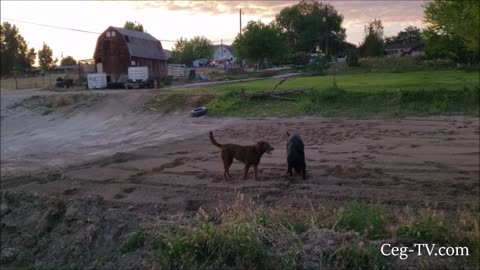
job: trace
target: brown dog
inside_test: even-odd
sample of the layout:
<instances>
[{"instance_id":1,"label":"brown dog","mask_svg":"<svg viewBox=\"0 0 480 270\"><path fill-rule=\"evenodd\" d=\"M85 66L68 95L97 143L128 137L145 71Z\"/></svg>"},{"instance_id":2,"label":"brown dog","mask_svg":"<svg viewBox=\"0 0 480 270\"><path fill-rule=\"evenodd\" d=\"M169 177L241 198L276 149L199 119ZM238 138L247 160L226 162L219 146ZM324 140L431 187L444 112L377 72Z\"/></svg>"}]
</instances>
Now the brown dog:
<instances>
[{"instance_id":1,"label":"brown dog","mask_svg":"<svg viewBox=\"0 0 480 270\"><path fill-rule=\"evenodd\" d=\"M220 159L222 162L224 171L223 174L225 180L227 180L227 176L230 177L229 170L234 158L240 161L245 165L244 170L244 180L246 179L249 168L253 165L254 169L254 177L257 181L257 173L258 165L260 161L263 154L266 153L270 154L274 149L268 142L262 141L258 142L256 145L248 146L244 146L233 144L220 144L215 140L213 136L213 132L210 132L209 137L212 143L213 144L221 149L220 154Z\"/></svg>"}]
</instances>

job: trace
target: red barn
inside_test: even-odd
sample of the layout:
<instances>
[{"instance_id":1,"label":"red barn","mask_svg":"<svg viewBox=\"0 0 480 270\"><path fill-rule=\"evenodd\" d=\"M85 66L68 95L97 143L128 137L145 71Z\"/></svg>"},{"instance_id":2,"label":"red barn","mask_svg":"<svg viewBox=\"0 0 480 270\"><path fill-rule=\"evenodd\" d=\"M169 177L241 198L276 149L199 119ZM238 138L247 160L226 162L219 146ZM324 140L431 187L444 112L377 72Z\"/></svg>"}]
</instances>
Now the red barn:
<instances>
[{"instance_id":1,"label":"red barn","mask_svg":"<svg viewBox=\"0 0 480 270\"><path fill-rule=\"evenodd\" d=\"M107 81L116 81L122 74L127 75L129 67L136 66L144 66L148 67L149 75L152 79L158 80L163 77L167 77L167 60L162 47L161 42L148 33L122 28L109 26L98 38L94 54L95 66L97 72L103 72L107 74Z\"/></svg>"}]
</instances>

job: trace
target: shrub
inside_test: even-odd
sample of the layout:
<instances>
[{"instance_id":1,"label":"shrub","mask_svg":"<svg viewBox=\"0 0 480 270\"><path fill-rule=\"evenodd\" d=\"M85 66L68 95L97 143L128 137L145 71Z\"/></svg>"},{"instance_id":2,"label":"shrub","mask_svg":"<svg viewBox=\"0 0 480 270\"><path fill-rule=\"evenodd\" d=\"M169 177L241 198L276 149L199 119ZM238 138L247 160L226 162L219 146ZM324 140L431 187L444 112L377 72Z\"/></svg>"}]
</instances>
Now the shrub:
<instances>
[{"instance_id":1,"label":"shrub","mask_svg":"<svg viewBox=\"0 0 480 270\"><path fill-rule=\"evenodd\" d=\"M347 230L353 230L360 233L369 239L381 239L388 236L387 225L387 221L384 208L378 203L374 205L369 205L365 203L355 201L351 201L347 206L345 210L341 213L336 225L336 228Z\"/></svg>"},{"instance_id":2,"label":"shrub","mask_svg":"<svg viewBox=\"0 0 480 270\"><path fill-rule=\"evenodd\" d=\"M385 269L384 262L384 258L380 251L370 246L366 246L362 243L355 245L351 244L347 244L338 249L333 257L332 262L334 269L361 269L376 270Z\"/></svg>"},{"instance_id":3,"label":"shrub","mask_svg":"<svg viewBox=\"0 0 480 270\"><path fill-rule=\"evenodd\" d=\"M309 60L309 57L307 53L303 52L297 52L291 55L291 63L294 65L304 65L308 64Z\"/></svg>"},{"instance_id":4,"label":"shrub","mask_svg":"<svg viewBox=\"0 0 480 270\"><path fill-rule=\"evenodd\" d=\"M229 268L252 269L256 268L261 269L269 268L269 261L267 252L260 240L257 239L255 228L249 224L236 224L229 226L216 226L206 221L201 221L199 226L179 229L171 239L163 239L154 254L159 261L163 269L222 269Z\"/></svg>"},{"instance_id":5,"label":"shrub","mask_svg":"<svg viewBox=\"0 0 480 270\"><path fill-rule=\"evenodd\" d=\"M357 53L352 51L350 51L347 53L346 60L347 66L352 67L358 67L360 65L359 62L359 58Z\"/></svg>"}]
</instances>

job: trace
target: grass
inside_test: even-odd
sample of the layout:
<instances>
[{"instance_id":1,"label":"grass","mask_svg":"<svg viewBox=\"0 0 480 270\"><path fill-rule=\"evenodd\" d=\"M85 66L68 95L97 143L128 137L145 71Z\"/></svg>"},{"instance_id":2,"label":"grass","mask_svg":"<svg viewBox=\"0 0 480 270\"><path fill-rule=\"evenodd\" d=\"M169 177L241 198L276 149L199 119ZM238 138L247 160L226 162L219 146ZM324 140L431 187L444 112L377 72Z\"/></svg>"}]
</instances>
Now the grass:
<instances>
[{"instance_id":1,"label":"grass","mask_svg":"<svg viewBox=\"0 0 480 270\"><path fill-rule=\"evenodd\" d=\"M311 89L308 93L289 96L295 100L274 99L269 97L263 98L250 98L243 102L238 94L243 88L247 93L257 93L263 91L270 91L279 79L270 79L190 89L177 90L170 93L163 93L155 97L146 104L145 108L164 112L168 112L180 109L189 109L200 106L208 106L210 116L218 117L229 116L251 117L312 115L357 117L378 116L392 117L442 115L478 115L480 106L480 84L478 72L450 71L427 71L400 73L369 73L336 75L336 87L331 76L303 77L289 79L279 86L277 91L288 89L307 88Z\"/></svg>"},{"instance_id":2,"label":"grass","mask_svg":"<svg viewBox=\"0 0 480 270\"><path fill-rule=\"evenodd\" d=\"M323 233L336 231L335 238L325 238L329 246L321 246L323 265L334 269L387 269L389 262L381 254L377 244L386 242L405 243L436 243L448 246L468 246L472 257L467 257L464 266L480 266L478 253L480 234L479 230L480 215L465 211L459 211L447 224L445 216L432 210L408 211L404 214L392 213L388 215L385 209L380 203L372 204L354 201L347 203L344 208L329 210L322 209L276 208L263 208L250 201L246 202L240 194L233 205L226 212L213 212L210 216L200 208L195 222L184 225L173 224L146 227L136 230L124 242L119 249L122 254L141 248L146 248L153 254L157 264L163 269L303 269L303 259L311 255L304 252L306 239L312 236L321 238ZM350 231L357 232L360 237L354 237L350 234L343 234ZM429 263L426 261L418 267Z\"/></svg>"},{"instance_id":3,"label":"grass","mask_svg":"<svg viewBox=\"0 0 480 270\"><path fill-rule=\"evenodd\" d=\"M369 239L382 239L389 236L386 225L387 225L385 210L379 203L373 205L369 205L365 203L353 201L347 205L346 209L342 210L338 220L335 225L335 228L342 230L352 230L361 233L361 235Z\"/></svg>"},{"instance_id":4,"label":"grass","mask_svg":"<svg viewBox=\"0 0 480 270\"><path fill-rule=\"evenodd\" d=\"M263 91L269 91L277 81L271 80L257 81L212 87L213 90L226 92L221 96L209 103L209 114L215 116L285 116L308 115L339 116L386 116L437 115L441 114L448 115L478 115L479 110L480 90L478 73L469 73L461 71L438 71L434 72L414 72L408 73L358 74L337 76L336 83L337 87L333 86L332 76L327 76L289 79L277 89L312 88L307 94L292 96L295 100L287 100L268 98L250 99L243 103L238 95L242 87L248 93Z\"/></svg>"}]
</instances>

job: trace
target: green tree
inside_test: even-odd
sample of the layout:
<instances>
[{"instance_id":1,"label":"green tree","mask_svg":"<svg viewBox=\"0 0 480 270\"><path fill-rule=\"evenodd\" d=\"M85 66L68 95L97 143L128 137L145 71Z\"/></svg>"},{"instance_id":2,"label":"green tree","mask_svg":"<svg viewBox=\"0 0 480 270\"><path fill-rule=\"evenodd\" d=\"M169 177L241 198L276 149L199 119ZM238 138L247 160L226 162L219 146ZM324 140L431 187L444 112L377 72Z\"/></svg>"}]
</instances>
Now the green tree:
<instances>
[{"instance_id":1,"label":"green tree","mask_svg":"<svg viewBox=\"0 0 480 270\"><path fill-rule=\"evenodd\" d=\"M172 56L173 62L191 65L194 60L201 59L211 59L213 55L213 46L211 41L205 37L201 36L196 36L190 40L182 38L177 40L172 51Z\"/></svg>"},{"instance_id":2,"label":"green tree","mask_svg":"<svg viewBox=\"0 0 480 270\"><path fill-rule=\"evenodd\" d=\"M53 54L51 48L44 42L41 50L38 51L38 56L39 64L41 68L44 72L49 70L49 69L53 67L58 60L56 58L54 61L53 56Z\"/></svg>"},{"instance_id":3,"label":"green tree","mask_svg":"<svg viewBox=\"0 0 480 270\"><path fill-rule=\"evenodd\" d=\"M0 27L0 72L0 76L4 76L12 74L14 69L18 72L22 72L31 69L35 61L35 50L32 48L28 50L28 44L20 34L19 30L16 26L11 24L5 21Z\"/></svg>"},{"instance_id":4,"label":"green tree","mask_svg":"<svg viewBox=\"0 0 480 270\"><path fill-rule=\"evenodd\" d=\"M457 35L451 35L441 34L431 28L426 28L422 33L423 38L425 42L425 53L428 58L433 59L441 59L448 58L454 60L455 62L466 63L470 61L478 61L478 53L476 54L470 51L466 48L462 39Z\"/></svg>"},{"instance_id":5,"label":"green tree","mask_svg":"<svg viewBox=\"0 0 480 270\"><path fill-rule=\"evenodd\" d=\"M328 53L337 54L341 53L344 49L343 44L346 38L346 30L342 27L343 19L343 15L339 14L332 5L322 3L316 0L303 0L298 4L284 8L275 18L276 23L286 35L289 45L294 51L315 52L318 46L322 51L326 52L326 45L328 42Z\"/></svg>"},{"instance_id":6,"label":"green tree","mask_svg":"<svg viewBox=\"0 0 480 270\"><path fill-rule=\"evenodd\" d=\"M394 44L407 44L412 43L419 42L423 39L421 37L421 33L420 29L414 26L407 26L404 31L400 31L396 36L388 37L385 38L385 45Z\"/></svg>"},{"instance_id":7,"label":"green tree","mask_svg":"<svg viewBox=\"0 0 480 270\"><path fill-rule=\"evenodd\" d=\"M383 26L381 20L376 19L365 26L365 37L362 43L359 48L361 55L365 57L373 57L384 56Z\"/></svg>"},{"instance_id":8,"label":"green tree","mask_svg":"<svg viewBox=\"0 0 480 270\"><path fill-rule=\"evenodd\" d=\"M126 21L124 25L125 30L126 29L129 29L142 32L145 32L143 26L143 25L136 21L134 22L130 21Z\"/></svg>"},{"instance_id":9,"label":"green tree","mask_svg":"<svg viewBox=\"0 0 480 270\"><path fill-rule=\"evenodd\" d=\"M63 66L69 66L76 65L77 63L77 61L71 56L66 56L65 58L61 59L60 65Z\"/></svg>"},{"instance_id":10,"label":"green tree","mask_svg":"<svg viewBox=\"0 0 480 270\"><path fill-rule=\"evenodd\" d=\"M235 48L235 56L242 59L246 59L250 62L257 64L259 69L264 69L266 62L273 62L283 58L288 54L288 47L286 38L282 33L281 29L273 23L266 25L259 21L258 22L250 21L244 29L242 34L237 35L233 44Z\"/></svg>"},{"instance_id":11,"label":"green tree","mask_svg":"<svg viewBox=\"0 0 480 270\"><path fill-rule=\"evenodd\" d=\"M480 45L480 2L473 0L458 0L454 1L446 0L434 0L427 3L425 10L425 20L432 25L431 29L441 35L458 36L462 41L467 49L478 53Z\"/></svg>"}]
</instances>

